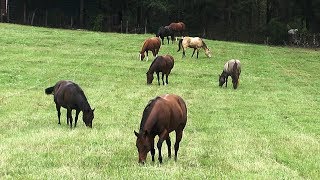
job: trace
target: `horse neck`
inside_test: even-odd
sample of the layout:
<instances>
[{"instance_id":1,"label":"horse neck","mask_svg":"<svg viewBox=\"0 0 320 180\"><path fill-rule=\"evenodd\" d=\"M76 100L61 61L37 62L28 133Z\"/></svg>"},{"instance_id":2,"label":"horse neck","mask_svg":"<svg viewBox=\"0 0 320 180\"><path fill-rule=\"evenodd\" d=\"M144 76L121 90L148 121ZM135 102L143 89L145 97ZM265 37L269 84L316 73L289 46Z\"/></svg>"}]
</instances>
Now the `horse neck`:
<instances>
[{"instance_id":1,"label":"horse neck","mask_svg":"<svg viewBox=\"0 0 320 180\"><path fill-rule=\"evenodd\" d=\"M143 113L143 116L141 121L139 133L147 131L150 133L151 132L153 128L156 123L156 116L155 116L157 112L156 111L154 108L156 102L158 98L161 98L159 97L154 98L156 99L151 100L145 109Z\"/></svg>"},{"instance_id":2,"label":"horse neck","mask_svg":"<svg viewBox=\"0 0 320 180\"><path fill-rule=\"evenodd\" d=\"M152 65L151 63L150 67L147 73L149 74L149 73L153 74L155 71L155 69L158 57L152 62Z\"/></svg>"},{"instance_id":3,"label":"horse neck","mask_svg":"<svg viewBox=\"0 0 320 180\"><path fill-rule=\"evenodd\" d=\"M79 95L80 97L79 104L80 110L85 111L91 110L91 108L87 100L87 99L84 94Z\"/></svg>"},{"instance_id":4,"label":"horse neck","mask_svg":"<svg viewBox=\"0 0 320 180\"><path fill-rule=\"evenodd\" d=\"M146 41L143 45L142 50L141 48L140 54L144 54L145 50L146 52L147 47L147 43Z\"/></svg>"}]
</instances>

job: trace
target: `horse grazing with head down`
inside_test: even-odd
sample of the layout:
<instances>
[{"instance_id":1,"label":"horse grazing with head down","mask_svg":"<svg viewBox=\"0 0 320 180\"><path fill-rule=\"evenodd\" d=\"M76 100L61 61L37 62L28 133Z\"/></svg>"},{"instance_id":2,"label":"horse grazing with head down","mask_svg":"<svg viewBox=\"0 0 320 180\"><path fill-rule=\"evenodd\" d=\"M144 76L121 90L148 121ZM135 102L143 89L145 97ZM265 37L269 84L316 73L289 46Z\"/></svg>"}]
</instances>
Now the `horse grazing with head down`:
<instances>
[{"instance_id":1,"label":"horse grazing with head down","mask_svg":"<svg viewBox=\"0 0 320 180\"><path fill-rule=\"evenodd\" d=\"M168 25L169 29L170 29L174 32L176 33L180 33L180 36L182 36L184 31L185 31L185 24L183 22L180 22L176 23L171 23Z\"/></svg>"},{"instance_id":2,"label":"horse grazing with head down","mask_svg":"<svg viewBox=\"0 0 320 180\"><path fill-rule=\"evenodd\" d=\"M160 56L156 57L150 66L150 67L147 73L147 84L151 84L154 78L153 76L154 72L156 72L158 80L158 85L160 85L159 77L159 73L162 72L162 81L164 86L165 84L164 79L164 75L166 75L166 84L168 84L168 77L171 71L174 66L174 58L170 55L166 55L164 56Z\"/></svg>"},{"instance_id":3,"label":"horse grazing with head down","mask_svg":"<svg viewBox=\"0 0 320 180\"><path fill-rule=\"evenodd\" d=\"M241 73L241 64L239 60L235 59L232 59L225 63L224 68L220 76L219 77L219 86L222 87L225 82L227 88L227 81L229 76L231 76L233 85L234 90L235 89L237 89L239 82L239 77Z\"/></svg>"},{"instance_id":4,"label":"horse grazing with head down","mask_svg":"<svg viewBox=\"0 0 320 180\"><path fill-rule=\"evenodd\" d=\"M193 53L191 57L193 57L194 54L197 49L197 57L198 59L199 50L200 48L204 49L205 53L207 57L211 57L211 52L210 50L202 39L198 37L184 37L184 38L179 40L178 48L179 48L177 52L180 51L180 50L182 46L183 53L182 58L185 57L185 50L189 47L194 49Z\"/></svg>"},{"instance_id":5,"label":"horse grazing with head down","mask_svg":"<svg viewBox=\"0 0 320 180\"><path fill-rule=\"evenodd\" d=\"M164 26L161 26L156 34L156 37L160 37L162 41L162 44L164 44L164 37L167 37L168 43L169 45L169 36L171 36L171 40L173 44L174 40L174 33L168 26L162 27Z\"/></svg>"},{"instance_id":6,"label":"horse grazing with head down","mask_svg":"<svg viewBox=\"0 0 320 180\"><path fill-rule=\"evenodd\" d=\"M149 38L145 40L141 50L140 53L140 58L141 62L143 60L145 56L145 51L147 55L147 62L148 60L148 51L152 51L154 57L155 56L158 54L161 44L160 38L158 37L151 37L153 38Z\"/></svg>"},{"instance_id":7,"label":"horse grazing with head down","mask_svg":"<svg viewBox=\"0 0 320 180\"><path fill-rule=\"evenodd\" d=\"M168 147L168 157L171 158L171 142L169 134L170 132L175 131L176 133L176 141L174 146L175 154L175 160L177 160L177 155L179 148L179 144L182 138L183 130L186 125L187 119L187 110L186 105L184 101L180 96L172 94L168 94L159 96L149 101L143 112L139 133L135 131L134 132L137 138L136 142L136 146L138 150L139 156L139 163L145 163L148 151L151 151L152 161L154 161L155 150L154 147L154 140L155 136L159 135L159 140L157 146L159 153L159 162L162 163L161 147L164 140L165 140Z\"/></svg>"},{"instance_id":8,"label":"horse grazing with head down","mask_svg":"<svg viewBox=\"0 0 320 180\"><path fill-rule=\"evenodd\" d=\"M60 111L61 106L67 109L67 122L68 126L70 121L70 128L72 128L72 110L75 109L76 111L75 122L74 127L76 127L77 122L80 111L84 112L83 113L83 120L86 126L92 128L92 122L94 118L94 109L91 109L91 108L83 91L78 85L71 81L62 80L58 82L53 86L45 89L45 93L49 95L49 94L53 94L54 96L54 101L56 105L56 109L58 113L58 124L61 124L60 121L61 112Z\"/></svg>"}]
</instances>

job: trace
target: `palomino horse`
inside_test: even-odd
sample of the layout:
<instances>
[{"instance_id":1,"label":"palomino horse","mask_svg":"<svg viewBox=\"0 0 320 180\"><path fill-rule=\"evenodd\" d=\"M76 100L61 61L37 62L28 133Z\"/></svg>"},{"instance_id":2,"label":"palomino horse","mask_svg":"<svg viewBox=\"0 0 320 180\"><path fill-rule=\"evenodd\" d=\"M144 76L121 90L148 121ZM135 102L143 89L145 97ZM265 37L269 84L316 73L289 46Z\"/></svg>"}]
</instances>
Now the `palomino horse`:
<instances>
[{"instance_id":1,"label":"palomino horse","mask_svg":"<svg viewBox=\"0 0 320 180\"><path fill-rule=\"evenodd\" d=\"M189 47L194 49L193 53L191 57L193 57L194 54L197 49L197 57L198 59L199 49L202 48L203 48L207 57L211 57L211 52L206 45L202 39L198 37L184 37L184 38L179 40L178 48L179 48L177 52L180 51L180 50L182 46L183 52L182 58L185 57L185 50Z\"/></svg>"},{"instance_id":2,"label":"palomino horse","mask_svg":"<svg viewBox=\"0 0 320 180\"><path fill-rule=\"evenodd\" d=\"M171 36L172 44L174 40L174 33L168 26L162 27L164 26L161 26L158 31L156 35L156 37L160 37L162 41L162 44L164 44L164 37L167 37L168 43L169 45L169 36Z\"/></svg>"},{"instance_id":3,"label":"palomino horse","mask_svg":"<svg viewBox=\"0 0 320 180\"><path fill-rule=\"evenodd\" d=\"M241 73L241 64L239 60L235 59L232 59L225 63L224 68L220 76L219 77L219 86L222 87L225 82L227 88L227 84L228 76L231 76L232 78L233 87L235 90L238 86L239 82L239 77Z\"/></svg>"},{"instance_id":4,"label":"palomino horse","mask_svg":"<svg viewBox=\"0 0 320 180\"><path fill-rule=\"evenodd\" d=\"M91 108L84 93L80 87L76 84L70 81L62 80L54 84L56 85L45 89L45 93L49 95L49 94L53 94L54 96L54 101L56 105L56 109L58 113L58 124L61 124L60 121L61 112L60 111L61 106L67 109L67 122L68 126L70 121L70 128L72 128L72 110L75 109L76 111L75 122L74 127L76 127L77 122L80 111L84 112L83 113L83 120L86 126L92 128L92 123L94 116L94 109L91 109Z\"/></svg>"},{"instance_id":5,"label":"palomino horse","mask_svg":"<svg viewBox=\"0 0 320 180\"><path fill-rule=\"evenodd\" d=\"M175 131L176 133L176 141L174 146L175 154L175 162L177 159L177 155L179 148L179 144L182 138L183 130L186 125L187 119L187 110L186 105L184 101L180 96L172 94L168 94L159 96L149 101L143 112L139 133L135 131L134 132L137 138L136 142L136 146L138 150L139 156L139 163L145 164L148 151L151 151L152 161L154 161L155 150L154 147L154 140L155 136L159 135L159 140L157 146L159 153L159 162L162 163L161 147L164 140L166 141L168 148L168 157L171 158L171 142L169 134L170 132Z\"/></svg>"},{"instance_id":6,"label":"palomino horse","mask_svg":"<svg viewBox=\"0 0 320 180\"><path fill-rule=\"evenodd\" d=\"M140 60L142 61L144 59L145 55L144 53L146 52L147 56L147 62L148 60L148 51L152 51L154 57L155 56L158 54L161 44L160 38L158 37L154 37L146 39L140 52Z\"/></svg>"},{"instance_id":7,"label":"palomino horse","mask_svg":"<svg viewBox=\"0 0 320 180\"><path fill-rule=\"evenodd\" d=\"M164 73L166 76L166 84L168 84L168 77L174 65L174 58L170 55L166 55L164 56L160 56L156 57L150 66L150 67L147 73L147 84L151 84L154 78L153 76L154 72L156 72L158 80L158 85L160 85L159 76L159 72L162 72L162 79L163 85L165 85L164 78Z\"/></svg>"},{"instance_id":8,"label":"palomino horse","mask_svg":"<svg viewBox=\"0 0 320 180\"><path fill-rule=\"evenodd\" d=\"M180 22L176 23L170 23L168 26L172 31L176 33L180 33L180 36L182 36L184 31L185 31L185 24L183 22Z\"/></svg>"}]
</instances>

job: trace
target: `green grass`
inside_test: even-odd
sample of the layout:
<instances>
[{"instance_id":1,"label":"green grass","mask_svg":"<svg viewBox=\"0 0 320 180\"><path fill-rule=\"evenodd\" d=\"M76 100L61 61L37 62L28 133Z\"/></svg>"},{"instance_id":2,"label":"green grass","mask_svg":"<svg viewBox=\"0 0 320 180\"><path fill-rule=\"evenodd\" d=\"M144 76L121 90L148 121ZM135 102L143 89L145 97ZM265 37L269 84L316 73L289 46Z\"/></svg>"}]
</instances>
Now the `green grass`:
<instances>
[{"instance_id":1,"label":"green grass","mask_svg":"<svg viewBox=\"0 0 320 180\"><path fill-rule=\"evenodd\" d=\"M187 58L181 60L182 52L176 52L178 44L161 46L160 54L172 54L175 59L175 65L169 77L169 86L158 86L155 81L150 87L146 85L146 73L152 60L142 62L138 60L138 54L144 39L153 35L149 34L145 35L106 33L52 29L4 24L0 24L0 159L0 179L152 179L213 179L320 179L320 128L319 124L320 110L320 52L313 50L205 40L214 55L210 59L205 57L203 50L199 55L199 59L191 58L192 49L186 51ZM166 145L163 145L164 163L160 165L158 161L152 164L149 153L146 166L139 165L134 132L138 129L144 107L151 98L166 93L174 93L183 97L188 106L188 120L181 143L177 162L167 158ZM66 125L66 111L62 110L62 124L58 125L53 97L44 94L44 89L55 84L60 79L73 80L82 87L92 107L96 108L93 129L87 129L82 121L82 112L76 129L72 130ZM242 63L242 71L240 85L236 91L232 89L231 79L228 88L219 88L217 80L225 62L232 58L240 59ZM170 135L174 142L174 132Z\"/></svg>"}]
</instances>

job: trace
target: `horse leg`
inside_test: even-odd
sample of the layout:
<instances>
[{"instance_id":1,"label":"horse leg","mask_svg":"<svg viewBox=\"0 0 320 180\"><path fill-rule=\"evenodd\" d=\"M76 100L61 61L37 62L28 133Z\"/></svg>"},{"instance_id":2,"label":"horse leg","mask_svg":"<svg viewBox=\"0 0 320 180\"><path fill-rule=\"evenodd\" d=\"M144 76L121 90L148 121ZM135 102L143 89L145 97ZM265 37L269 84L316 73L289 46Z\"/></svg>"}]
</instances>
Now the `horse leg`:
<instances>
[{"instance_id":1,"label":"horse leg","mask_svg":"<svg viewBox=\"0 0 320 180\"><path fill-rule=\"evenodd\" d=\"M174 43L174 35L171 35L171 39L173 45Z\"/></svg>"},{"instance_id":2,"label":"horse leg","mask_svg":"<svg viewBox=\"0 0 320 180\"><path fill-rule=\"evenodd\" d=\"M193 57L194 54L196 49L194 47L193 53L191 57Z\"/></svg>"},{"instance_id":3,"label":"horse leg","mask_svg":"<svg viewBox=\"0 0 320 180\"><path fill-rule=\"evenodd\" d=\"M162 162L162 158L161 149L163 141L169 137L167 137L168 135L166 128L159 136L159 140L157 144L157 146L159 153L159 157L158 159L161 164Z\"/></svg>"},{"instance_id":4,"label":"horse leg","mask_svg":"<svg viewBox=\"0 0 320 180\"><path fill-rule=\"evenodd\" d=\"M182 58L184 58L186 56L185 53L185 48L183 47L182 46L183 52Z\"/></svg>"},{"instance_id":5,"label":"horse leg","mask_svg":"<svg viewBox=\"0 0 320 180\"><path fill-rule=\"evenodd\" d=\"M168 149L168 157L171 158L171 142L169 134L167 140L166 138L166 142Z\"/></svg>"},{"instance_id":6,"label":"horse leg","mask_svg":"<svg viewBox=\"0 0 320 180\"><path fill-rule=\"evenodd\" d=\"M164 37L161 37L162 41L162 45L164 45Z\"/></svg>"},{"instance_id":7,"label":"horse leg","mask_svg":"<svg viewBox=\"0 0 320 180\"><path fill-rule=\"evenodd\" d=\"M197 49L197 58L198 60L199 49Z\"/></svg>"},{"instance_id":8,"label":"horse leg","mask_svg":"<svg viewBox=\"0 0 320 180\"><path fill-rule=\"evenodd\" d=\"M61 124L60 120L61 114L60 108L61 110L61 108L62 107L56 104L56 108L58 117L58 124ZM68 122L68 121L67 120L67 122Z\"/></svg>"},{"instance_id":9,"label":"horse leg","mask_svg":"<svg viewBox=\"0 0 320 180\"><path fill-rule=\"evenodd\" d=\"M67 109L67 119L71 120L70 121L70 127L72 130L72 110L71 109Z\"/></svg>"},{"instance_id":10,"label":"horse leg","mask_svg":"<svg viewBox=\"0 0 320 180\"><path fill-rule=\"evenodd\" d=\"M179 144L182 138L183 130L176 130L176 141L174 146L175 152L175 161L177 161L177 156L179 148Z\"/></svg>"},{"instance_id":11,"label":"horse leg","mask_svg":"<svg viewBox=\"0 0 320 180\"><path fill-rule=\"evenodd\" d=\"M147 58L146 61L148 61L148 51L146 51Z\"/></svg>"},{"instance_id":12,"label":"horse leg","mask_svg":"<svg viewBox=\"0 0 320 180\"><path fill-rule=\"evenodd\" d=\"M165 85L164 78L164 73L162 71L162 79L163 85Z\"/></svg>"},{"instance_id":13,"label":"horse leg","mask_svg":"<svg viewBox=\"0 0 320 180\"><path fill-rule=\"evenodd\" d=\"M159 72L156 72L158 81L158 85L160 86L159 76Z\"/></svg>"},{"instance_id":14,"label":"horse leg","mask_svg":"<svg viewBox=\"0 0 320 180\"><path fill-rule=\"evenodd\" d=\"M167 36L167 39L169 45L169 36Z\"/></svg>"},{"instance_id":15,"label":"horse leg","mask_svg":"<svg viewBox=\"0 0 320 180\"><path fill-rule=\"evenodd\" d=\"M150 149L151 153L152 161L154 162L155 151L154 146L154 136L151 140L150 145L151 143L151 151Z\"/></svg>"},{"instance_id":16,"label":"horse leg","mask_svg":"<svg viewBox=\"0 0 320 180\"><path fill-rule=\"evenodd\" d=\"M166 76L166 84L168 84L168 79L169 73L167 73Z\"/></svg>"},{"instance_id":17,"label":"horse leg","mask_svg":"<svg viewBox=\"0 0 320 180\"><path fill-rule=\"evenodd\" d=\"M227 87L228 75L225 79L226 86L224 87Z\"/></svg>"},{"instance_id":18,"label":"horse leg","mask_svg":"<svg viewBox=\"0 0 320 180\"><path fill-rule=\"evenodd\" d=\"M80 114L80 110L77 109L76 111L75 122L74 126L75 128L77 123L79 112Z\"/></svg>"}]
</instances>

